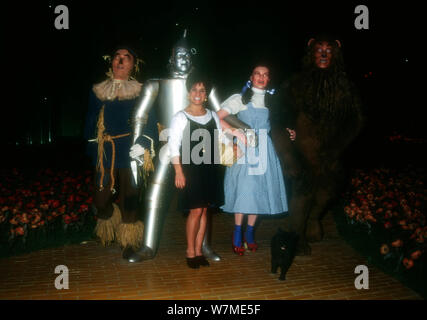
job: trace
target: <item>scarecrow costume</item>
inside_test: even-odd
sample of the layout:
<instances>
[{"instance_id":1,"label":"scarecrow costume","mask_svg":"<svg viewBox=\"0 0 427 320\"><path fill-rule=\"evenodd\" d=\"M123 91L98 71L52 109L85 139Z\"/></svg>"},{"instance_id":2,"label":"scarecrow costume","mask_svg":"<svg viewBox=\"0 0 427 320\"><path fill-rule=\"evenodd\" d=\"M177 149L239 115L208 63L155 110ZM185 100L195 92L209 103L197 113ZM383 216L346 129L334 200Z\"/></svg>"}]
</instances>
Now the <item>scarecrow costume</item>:
<instances>
[{"instance_id":1,"label":"scarecrow costume","mask_svg":"<svg viewBox=\"0 0 427 320\"><path fill-rule=\"evenodd\" d=\"M124 258L140 247L143 233L143 224L139 215L139 205L140 191L132 177L130 166L131 160L129 153L132 144L131 137L132 114L140 96L142 85L132 77L127 80L121 80L115 79L111 70L107 74L108 78L102 82L94 85L90 93L88 110L85 128L85 137L89 142L87 146L87 152L95 168L95 188L93 202L98 217L95 233L102 245L106 246L116 241L124 250L122 254ZM154 170L152 160L155 155L154 149L158 136L156 117L154 108L146 120L147 124L144 129L144 134L136 141L146 150L140 162L144 166L140 169L147 175ZM134 58L135 63L134 72L138 71L140 61L134 51L126 46L119 46L114 52L125 48ZM104 59L111 59L108 55Z\"/></svg>"}]
</instances>

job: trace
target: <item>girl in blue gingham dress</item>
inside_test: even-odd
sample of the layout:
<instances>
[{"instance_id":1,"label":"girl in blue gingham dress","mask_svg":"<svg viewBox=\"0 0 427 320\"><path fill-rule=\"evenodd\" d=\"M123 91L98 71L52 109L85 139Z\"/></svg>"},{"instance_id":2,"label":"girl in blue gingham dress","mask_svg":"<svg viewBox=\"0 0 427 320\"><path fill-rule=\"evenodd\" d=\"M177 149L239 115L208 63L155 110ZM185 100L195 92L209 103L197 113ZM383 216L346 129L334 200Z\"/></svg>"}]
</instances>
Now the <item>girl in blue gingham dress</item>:
<instances>
[{"instance_id":1,"label":"girl in blue gingham dress","mask_svg":"<svg viewBox=\"0 0 427 320\"><path fill-rule=\"evenodd\" d=\"M269 71L267 67L259 66L253 70L250 83L245 94L237 94L233 95L223 102L221 109L218 113L221 120L229 114L237 114L238 118L255 130L259 140L258 146L254 147L245 144L238 140L238 147L244 152L244 157L240 158L234 165L226 169L224 183L225 201L222 207L223 211L235 214L235 227L232 246L234 252L239 255L243 255L245 248L256 252L257 246L254 240L254 227L258 214L276 214L288 211L285 185L280 162L270 137L270 129L269 110L265 104L265 97L267 93L265 89L269 81ZM244 215L248 215L248 225L242 240L242 224Z\"/></svg>"}]
</instances>

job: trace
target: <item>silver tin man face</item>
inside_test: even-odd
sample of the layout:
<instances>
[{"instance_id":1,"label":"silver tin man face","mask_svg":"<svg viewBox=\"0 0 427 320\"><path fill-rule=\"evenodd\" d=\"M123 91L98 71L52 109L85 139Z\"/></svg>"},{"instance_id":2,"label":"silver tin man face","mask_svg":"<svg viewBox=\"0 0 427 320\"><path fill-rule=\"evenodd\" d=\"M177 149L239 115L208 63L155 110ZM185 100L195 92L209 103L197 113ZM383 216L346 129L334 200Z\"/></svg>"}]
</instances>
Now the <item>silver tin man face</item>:
<instances>
[{"instance_id":1,"label":"silver tin man face","mask_svg":"<svg viewBox=\"0 0 427 320\"><path fill-rule=\"evenodd\" d=\"M172 72L175 76L182 77L183 77L187 76L190 71L192 67L192 51L186 48L182 47L175 47L173 50L171 60L170 58Z\"/></svg>"}]
</instances>

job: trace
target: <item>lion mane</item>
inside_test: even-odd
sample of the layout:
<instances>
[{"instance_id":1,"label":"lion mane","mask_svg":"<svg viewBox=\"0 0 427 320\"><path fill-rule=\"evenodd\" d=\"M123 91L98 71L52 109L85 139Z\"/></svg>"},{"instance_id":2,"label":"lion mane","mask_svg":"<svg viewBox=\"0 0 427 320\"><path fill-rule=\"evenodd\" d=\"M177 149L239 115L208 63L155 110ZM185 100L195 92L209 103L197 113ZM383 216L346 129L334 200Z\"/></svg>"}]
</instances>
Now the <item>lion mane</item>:
<instances>
[{"instance_id":1,"label":"lion mane","mask_svg":"<svg viewBox=\"0 0 427 320\"><path fill-rule=\"evenodd\" d=\"M299 112L303 112L319 129L318 133L324 141L329 140L335 136L342 134L342 130L355 130L352 126L355 121L358 122L361 111L361 104L357 90L349 78L344 68L344 62L341 48L338 42L326 36L318 37L307 46L305 54L302 61L303 66L302 71L291 80L288 90L292 100ZM326 41L332 46L332 57L330 66L326 69L321 69L316 66L314 57L315 43Z\"/></svg>"}]
</instances>

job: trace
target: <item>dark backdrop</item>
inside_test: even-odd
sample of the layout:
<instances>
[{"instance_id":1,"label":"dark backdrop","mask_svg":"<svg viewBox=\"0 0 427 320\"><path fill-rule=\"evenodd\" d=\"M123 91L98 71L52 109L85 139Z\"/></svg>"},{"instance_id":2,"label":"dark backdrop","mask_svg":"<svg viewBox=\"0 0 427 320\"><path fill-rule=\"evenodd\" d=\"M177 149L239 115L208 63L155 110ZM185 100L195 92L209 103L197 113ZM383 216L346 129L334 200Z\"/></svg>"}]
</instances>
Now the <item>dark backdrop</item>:
<instances>
[{"instance_id":1,"label":"dark backdrop","mask_svg":"<svg viewBox=\"0 0 427 320\"><path fill-rule=\"evenodd\" d=\"M369 9L370 30L355 30L354 23L356 16L354 10L360 1L349 1L339 4L328 1L277 1L273 2L203 1L192 3L185 1L119 1L115 2L95 1L64 1L50 0L29 4L15 3L4 6L2 62L13 83L5 92L13 98L2 106L10 114L2 127L1 140L8 144L45 143L67 138L81 138L87 105L88 93L93 83L103 80L107 67L101 57L106 54L118 43L129 43L135 47L145 62L139 81L165 75L167 62L172 46L188 27L190 43L198 50L195 64L210 73L223 98L239 91L249 76L254 61L260 58L269 59L274 66L274 80L277 85L299 69L304 48L309 38L319 32L330 32L342 41L348 72L361 91L368 120L368 129L371 135L384 136L397 131L416 136L425 136L423 128L421 78L413 75L420 73L421 65L417 57L421 29L420 8L406 1L399 5L391 5L383 2L363 1ZM56 30L54 24L55 17L54 8L62 3L69 8L69 30Z\"/></svg>"}]
</instances>

